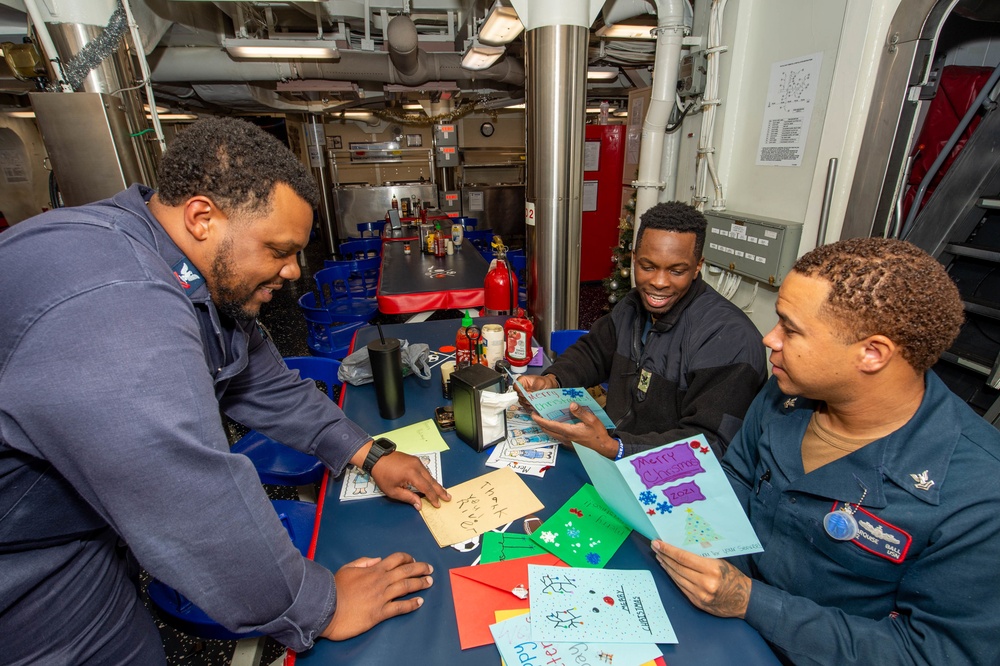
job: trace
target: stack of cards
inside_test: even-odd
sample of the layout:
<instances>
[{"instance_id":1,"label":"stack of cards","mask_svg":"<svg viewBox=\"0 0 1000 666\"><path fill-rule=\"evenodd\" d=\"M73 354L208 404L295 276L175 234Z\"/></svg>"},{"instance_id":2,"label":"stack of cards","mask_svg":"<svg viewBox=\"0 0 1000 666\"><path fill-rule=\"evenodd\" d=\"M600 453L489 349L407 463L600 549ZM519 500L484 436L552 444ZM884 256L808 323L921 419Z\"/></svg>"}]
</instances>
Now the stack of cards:
<instances>
[{"instance_id":1,"label":"stack of cards","mask_svg":"<svg viewBox=\"0 0 1000 666\"><path fill-rule=\"evenodd\" d=\"M542 477L547 469L555 465L559 443L544 433L531 418L529 413L519 405L515 404L507 410L507 438L495 446L486 463L489 467L499 468L508 467L521 474Z\"/></svg>"}]
</instances>

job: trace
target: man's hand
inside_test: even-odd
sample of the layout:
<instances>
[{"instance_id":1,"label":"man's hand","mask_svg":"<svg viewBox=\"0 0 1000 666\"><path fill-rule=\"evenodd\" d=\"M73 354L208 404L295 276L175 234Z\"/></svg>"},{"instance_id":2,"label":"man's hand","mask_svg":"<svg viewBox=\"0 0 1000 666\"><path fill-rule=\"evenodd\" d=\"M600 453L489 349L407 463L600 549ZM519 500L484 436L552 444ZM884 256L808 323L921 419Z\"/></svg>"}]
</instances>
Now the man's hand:
<instances>
[{"instance_id":1,"label":"man's hand","mask_svg":"<svg viewBox=\"0 0 1000 666\"><path fill-rule=\"evenodd\" d=\"M414 491L410 490L410 485L424 495L435 508L439 508L441 500L450 501L451 496L431 475L417 457L397 451L380 458L372 468L371 478L387 496L395 500L413 505L417 510L421 510L421 499Z\"/></svg>"},{"instance_id":2,"label":"man's hand","mask_svg":"<svg viewBox=\"0 0 1000 666\"><path fill-rule=\"evenodd\" d=\"M655 539L652 543L653 550L659 563L686 597L698 608L719 617L744 617L749 603L752 581L732 565L721 559L704 558Z\"/></svg>"},{"instance_id":3,"label":"man's hand","mask_svg":"<svg viewBox=\"0 0 1000 666\"><path fill-rule=\"evenodd\" d=\"M334 574L337 592L337 603L333 618L322 634L325 639L344 640L361 634L384 620L414 611L424 603L420 596L400 601L400 597L429 588L433 582L431 575L433 568L429 564L415 561L413 557L404 553L395 553L385 558L360 558L345 565Z\"/></svg>"},{"instance_id":4,"label":"man's hand","mask_svg":"<svg viewBox=\"0 0 1000 666\"><path fill-rule=\"evenodd\" d=\"M567 423L545 419L536 414L532 415L533 420L542 428L545 433L567 445L573 442L592 449L601 454L613 459L618 455L618 443L608 433L606 428L597 417L588 409L574 402L570 403L570 413L579 420L579 423Z\"/></svg>"}]
</instances>

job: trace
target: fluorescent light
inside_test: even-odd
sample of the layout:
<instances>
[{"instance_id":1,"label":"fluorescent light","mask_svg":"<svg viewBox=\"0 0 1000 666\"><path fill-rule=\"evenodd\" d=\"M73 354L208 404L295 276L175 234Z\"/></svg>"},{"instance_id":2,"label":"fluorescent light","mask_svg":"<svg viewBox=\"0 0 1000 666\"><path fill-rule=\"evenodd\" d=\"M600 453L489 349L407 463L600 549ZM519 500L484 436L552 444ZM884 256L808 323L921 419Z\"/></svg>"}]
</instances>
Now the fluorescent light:
<instances>
[{"instance_id":1,"label":"fluorescent light","mask_svg":"<svg viewBox=\"0 0 1000 666\"><path fill-rule=\"evenodd\" d=\"M612 25L606 25L596 31L596 35L601 38L618 39L644 39L653 40L657 38L652 31L657 27L654 25L641 25L620 23Z\"/></svg>"},{"instance_id":2,"label":"fluorescent light","mask_svg":"<svg viewBox=\"0 0 1000 666\"><path fill-rule=\"evenodd\" d=\"M412 111L423 110L423 106L418 103L406 103L401 106L405 110Z\"/></svg>"},{"instance_id":3,"label":"fluorescent light","mask_svg":"<svg viewBox=\"0 0 1000 666\"><path fill-rule=\"evenodd\" d=\"M156 105L156 110L159 115L169 112L169 109L160 105ZM148 104L143 104L143 108L145 112L150 113L150 108Z\"/></svg>"},{"instance_id":4,"label":"fluorescent light","mask_svg":"<svg viewBox=\"0 0 1000 666\"><path fill-rule=\"evenodd\" d=\"M339 58L339 51L334 42L321 40L277 39L223 39L223 46L231 56L239 58L280 58L331 59Z\"/></svg>"},{"instance_id":5,"label":"fluorescent light","mask_svg":"<svg viewBox=\"0 0 1000 666\"><path fill-rule=\"evenodd\" d=\"M34 110L26 110L22 111L15 111L7 112L6 115L15 118L32 119L36 117Z\"/></svg>"},{"instance_id":6,"label":"fluorescent light","mask_svg":"<svg viewBox=\"0 0 1000 666\"><path fill-rule=\"evenodd\" d=\"M481 70L486 69L494 64L505 52L505 47L501 46L490 46L481 44L474 39L464 54L461 65L464 69L473 70Z\"/></svg>"},{"instance_id":7,"label":"fluorescent light","mask_svg":"<svg viewBox=\"0 0 1000 666\"><path fill-rule=\"evenodd\" d=\"M616 80L619 75L619 69L616 67L590 67L587 71L587 79L590 81L609 81Z\"/></svg>"},{"instance_id":8,"label":"fluorescent light","mask_svg":"<svg viewBox=\"0 0 1000 666\"><path fill-rule=\"evenodd\" d=\"M501 6L498 0L490 11L486 20L480 29L478 36L479 40L485 44L497 46L509 43L520 35L524 28L514 8Z\"/></svg>"},{"instance_id":9,"label":"fluorescent light","mask_svg":"<svg viewBox=\"0 0 1000 666\"><path fill-rule=\"evenodd\" d=\"M626 117L630 114L629 113L627 109L621 109L616 111L611 114L612 115L616 117Z\"/></svg>"},{"instance_id":10,"label":"fluorescent light","mask_svg":"<svg viewBox=\"0 0 1000 666\"><path fill-rule=\"evenodd\" d=\"M367 120L372 118L372 112L368 111L355 110L353 111L347 110L349 111L335 112L330 113L334 119L342 118L349 119L358 119Z\"/></svg>"},{"instance_id":11,"label":"fluorescent light","mask_svg":"<svg viewBox=\"0 0 1000 666\"><path fill-rule=\"evenodd\" d=\"M186 120L197 120L198 118L197 114L183 113L158 113L158 119L162 121L169 121L173 120L177 121ZM147 119L152 119L152 115L147 114Z\"/></svg>"},{"instance_id":12,"label":"fluorescent light","mask_svg":"<svg viewBox=\"0 0 1000 666\"><path fill-rule=\"evenodd\" d=\"M586 107L586 114L596 114L601 112L601 107ZM608 110L609 114L615 112L617 109L617 107L609 107Z\"/></svg>"},{"instance_id":13,"label":"fluorescent light","mask_svg":"<svg viewBox=\"0 0 1000 666\"><path fill-rule=\"evenodd\" d=\"M525 103L522 103L511 105L503 108L510 109L525 109L526 107Z\"/></svg>"}]
</instances>

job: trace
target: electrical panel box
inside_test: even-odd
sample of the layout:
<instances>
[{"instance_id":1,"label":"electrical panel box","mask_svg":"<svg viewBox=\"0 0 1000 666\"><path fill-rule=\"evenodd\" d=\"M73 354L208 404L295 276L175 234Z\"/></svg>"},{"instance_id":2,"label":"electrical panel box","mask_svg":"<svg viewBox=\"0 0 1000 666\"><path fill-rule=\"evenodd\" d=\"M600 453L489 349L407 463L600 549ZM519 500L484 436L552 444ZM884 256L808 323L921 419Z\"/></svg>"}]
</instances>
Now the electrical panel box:
<instances>
[{"instance_id":1,"label":"electrical panel box","mask_svg":"<svg viewBox=\"0 0 1000 666\"><path fill-rule=\"evenodd\" d=\"M458 148L454 146L443 146L439 145L435 147L435 167L455 167L459 166L459 161Z\"/></svg>"},{"instance_id":2,"label":"electrical panel box","mask_svg":"<svg viewBox=\"0 0 1000 666\"><path fill-rule=\"evenodd\" d=\"M678 95L682 97L692 97L703 94L705 88L705 81L707 73L707 61L703 50L681 58L678 75Z\"/></svg>"},{"instance_id":3,"label":"electrical panel box","mask_svg":"<svg viewBox=\"0 0 1000 666\"><path fill-rule=\"evenodd\" d=\"M796 261L802 232L802 222L792 222L757 216L753 217L727 211L722 213L704 213L708 223L703 255L708 263L763 282L777 287Z\"/></svg>"},{"instance_id":4,"label":"electrical panel box","mask_svg":"<svg viewBox=\"0 0 1000 666\"><path fill-rule=\"evenodd\" d=\"M453 146L457 147L459 145L458 136L458 128L456 124L452 123L442 123L433 125L433 141L435 146Z\"/></svg>"}]
</instances>

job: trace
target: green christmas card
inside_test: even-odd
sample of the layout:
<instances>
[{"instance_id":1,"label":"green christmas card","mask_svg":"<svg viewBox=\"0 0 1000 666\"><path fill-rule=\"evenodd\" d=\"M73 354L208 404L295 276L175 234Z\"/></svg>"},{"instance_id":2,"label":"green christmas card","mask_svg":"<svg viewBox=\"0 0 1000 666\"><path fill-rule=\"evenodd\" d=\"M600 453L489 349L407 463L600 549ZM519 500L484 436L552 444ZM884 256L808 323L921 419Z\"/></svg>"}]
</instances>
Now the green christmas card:
<instances>
[{"instance_id":1,"label":"green christmas card","mask_svg":"<svg viewBox=\"0 0 1000 666\"><path fill-rule=\"evenodd\" d=\"M600 497L593 485L586 484L578 491L530 536L533 541L571 566L585 568L603 568L632 531Z\"/></svg>"}]
</instances>

